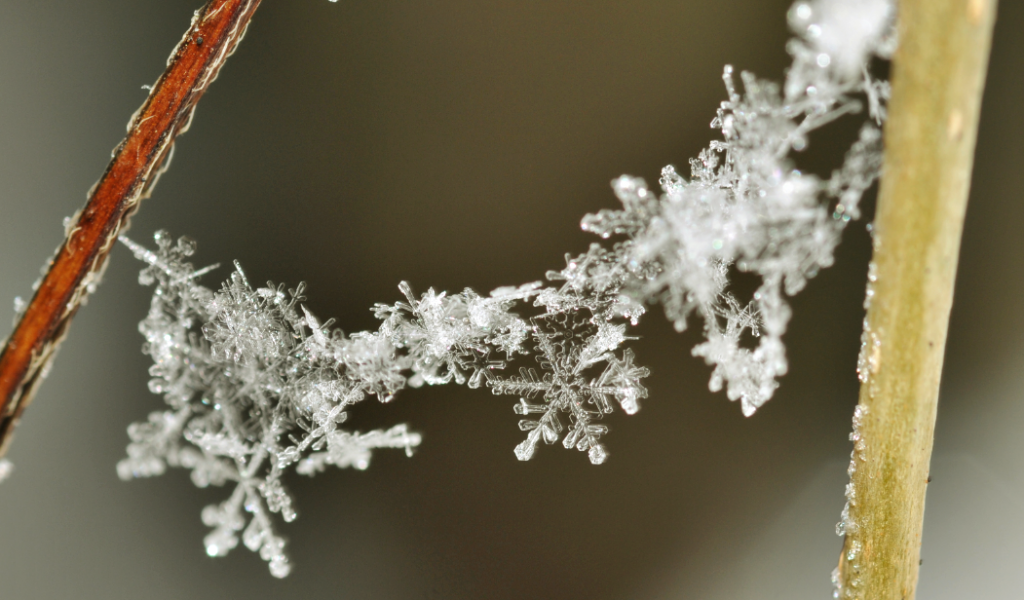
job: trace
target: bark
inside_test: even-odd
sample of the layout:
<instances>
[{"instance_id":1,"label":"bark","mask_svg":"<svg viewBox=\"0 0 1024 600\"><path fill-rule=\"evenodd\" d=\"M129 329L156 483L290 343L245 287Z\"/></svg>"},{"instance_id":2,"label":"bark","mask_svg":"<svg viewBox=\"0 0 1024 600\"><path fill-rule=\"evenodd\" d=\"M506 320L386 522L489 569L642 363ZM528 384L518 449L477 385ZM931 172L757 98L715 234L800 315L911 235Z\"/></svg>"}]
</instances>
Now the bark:
<instances>
[{"instance_id":1,"label":"bark","mask_svg":"<svg viewBox=\"0 0 1024 600\"><path fill-rule=\"evenodd\" d=\"M0 352L0 457L7 451L13 429L38 388L80 304L95 287L101 277L111 247L142 199L148 196L169 158L176 136L186 131L197 103L242 37L261 0L212 0L195 15L187 32L169 58L167 67L144 103L130 120L128 135L117 147L105 172L90 192L86 205L67 226L65 238L14 331Z\"/></svg>"}]
</instances>

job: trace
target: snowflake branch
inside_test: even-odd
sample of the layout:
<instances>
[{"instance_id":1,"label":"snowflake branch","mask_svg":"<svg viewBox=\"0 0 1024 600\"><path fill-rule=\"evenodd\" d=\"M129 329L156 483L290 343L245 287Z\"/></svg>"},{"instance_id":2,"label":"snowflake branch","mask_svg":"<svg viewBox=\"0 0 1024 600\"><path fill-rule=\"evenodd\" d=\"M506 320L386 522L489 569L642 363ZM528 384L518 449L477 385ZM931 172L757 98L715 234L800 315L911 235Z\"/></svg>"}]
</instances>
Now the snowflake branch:
<instances>
[{"instance_id":1,"label":"snowflake branch","mask_svg":"<svg viewBox=\"0 0 1024 600\"><path fill-rule=\"evenodd\" d=\"M188 30L169 59L167 68L154 86L149 96L130 121L128 135L117 147L105 173L90 192L87 204L66 226L66 238L49 264L49 269L0 354L0 457L6 452L14 426L31 400L78 308L99 282L110 250L119 232L126 227L140 200L148 196L160 175L169 163L175 138L188 129L196 104L241 39L260 0L212 0L196 14Z\"/></svg>"},{"instance_id":2,"label":"snowflake branch","mask_svg":"<svg viewBox=\"0 0 1024 600\"><path fill-rule=\"evenodd\" d=\"M848 504L837 532L845 533L844 549L834 576L836 598L913 599L917 582L925 497L944 352L963 222L969 188L980 108L997 0L899 0L900 47L896 56L886 141L885 163L875 226L873 265L869 273L868 309L860 365L862 385L852 438L856 444L850 467L852 482L847 488Z\"/></svg>"}]
</instances>

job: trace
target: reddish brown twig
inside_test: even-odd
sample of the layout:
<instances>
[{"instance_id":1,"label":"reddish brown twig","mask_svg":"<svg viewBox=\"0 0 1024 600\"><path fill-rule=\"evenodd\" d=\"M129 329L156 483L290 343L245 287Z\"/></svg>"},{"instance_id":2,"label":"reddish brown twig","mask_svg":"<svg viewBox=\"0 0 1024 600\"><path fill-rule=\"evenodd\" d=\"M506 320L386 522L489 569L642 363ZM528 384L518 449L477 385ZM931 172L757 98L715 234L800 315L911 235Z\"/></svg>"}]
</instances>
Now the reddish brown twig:
<instances>
[{"instance_id":1,"label":"reddish brown twig","mask_svg":"<svg viewBox=\"0 0 1024 600\"><path fill-rule=\"evenodd\" d=\"M80 303L99 279L112 245L120 231L156 182L176 136L187 130L196 104L240 40L261 0L211 0L194 18L189 29L169 59L167 68L130 122L128 135L117 148L105 172L90 193L86 205L67 227L66 237L18 324L0 354L0 457L6 452L13 428L33 396Z\"/></svg>"}]
</instances>

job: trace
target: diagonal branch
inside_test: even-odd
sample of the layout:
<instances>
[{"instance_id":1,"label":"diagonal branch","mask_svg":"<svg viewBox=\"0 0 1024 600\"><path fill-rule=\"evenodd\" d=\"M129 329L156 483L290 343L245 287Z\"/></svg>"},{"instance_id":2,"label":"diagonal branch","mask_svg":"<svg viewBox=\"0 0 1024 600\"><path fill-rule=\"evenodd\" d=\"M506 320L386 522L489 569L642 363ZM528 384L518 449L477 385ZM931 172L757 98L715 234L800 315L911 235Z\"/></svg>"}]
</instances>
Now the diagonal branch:
<instances>
[{"instance_id":1,"label":"diagonal branch","mask_svg":"<svg viewBox=\"0 0 1024 600\"><path fill-rule=\"evenodd\" d=\"M197 103L243 35L261 0L212 0L194 16L189 29L170 57L167 68L130 122L128 135L115 150L106 171L91 191L86 205L66 228L66 237L18 324L0 353L0 457L6 452L14 426L31 400L79 305L98 283L113 243L142 199L149 195L171 153L175 137L187 130Z\"/></svg>"}]
</instances>

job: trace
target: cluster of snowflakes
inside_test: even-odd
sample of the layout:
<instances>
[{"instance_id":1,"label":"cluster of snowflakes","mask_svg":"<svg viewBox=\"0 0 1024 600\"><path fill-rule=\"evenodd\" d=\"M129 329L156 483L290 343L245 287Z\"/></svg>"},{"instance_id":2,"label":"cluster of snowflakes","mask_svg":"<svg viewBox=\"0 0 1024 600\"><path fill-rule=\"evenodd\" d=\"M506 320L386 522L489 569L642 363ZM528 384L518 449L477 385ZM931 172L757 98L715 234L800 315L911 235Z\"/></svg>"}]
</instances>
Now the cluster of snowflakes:
<instances>
[{"instance_id":1,"label":"cluster of snowflakes","mask_svg":"<svg viewBox=\"0 0 1024 600\"><path fill-rule=\"evenodd\" d=\"M888 86L870 76L867 65L872 56L889 56L893 47L890 0L820 0L794 4L788 17L797 36L787 46L794 60L783 86L742 73L743 93L738 92L729 66L723 74L728 95L711 125L723 134L692 162L689 180L666 166L659 195L641 179L623 176L612 183L623 208L586 216L581 227L616 242L607 247L596 243L546 280L497 290L485 296L472 292L414 294L408 284L399 285L406 301L373 308L381 323L377 331L346 335L315 318L302 304L302 288L252 287L239 266L218 292L199 285L198 278L209 269L196 270L187 261L195 245L158 232L156 252L124 240L146 265L139 281L156 287L148 317L139 325L154 364L150 389L163 396L169 408L129 427L131 443L117 470L124 479L161 474L168 466L189 468L196 486L234 484L234 492L225 502L203 509L203 521L213 529L205 541L210 556L223 555L242 542L269 562L272 574L284 577L290 568L282 539L272 530L272 512L289 522L297 515L280 477L290 469L309 476L330 466L366 468L374 448L416 448L421 437L402 426L360 434L340 429L349 406L371 396L387 403L403 388L454 382L514 397L525 439L514 450L520 461L530 459L542 442L585 451L594 465L607 459L602 418L617 405L627 414L635 413L648 392L640 381L649 374L623 345L648 304L659 303L679 331L694 313L701 317L707 339L692 351L714 367L710 388L723 389L749 415L770 398L787 366L782 337L791 314L785 296L797 293L818 270L829 265L845 224L859 215L858 200L880 173L880 130ZM860 111L865 100L871 117L840 168L827 180L795 170L790 154L805 149L809 132L843 115ZM741 301L730 290L731 271L754 274L761 282L750 301ZM505 370L530 359L517 375Z\"/></svg>"}]
</instances>

